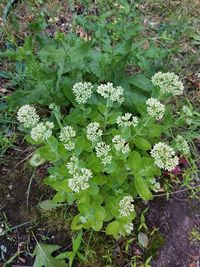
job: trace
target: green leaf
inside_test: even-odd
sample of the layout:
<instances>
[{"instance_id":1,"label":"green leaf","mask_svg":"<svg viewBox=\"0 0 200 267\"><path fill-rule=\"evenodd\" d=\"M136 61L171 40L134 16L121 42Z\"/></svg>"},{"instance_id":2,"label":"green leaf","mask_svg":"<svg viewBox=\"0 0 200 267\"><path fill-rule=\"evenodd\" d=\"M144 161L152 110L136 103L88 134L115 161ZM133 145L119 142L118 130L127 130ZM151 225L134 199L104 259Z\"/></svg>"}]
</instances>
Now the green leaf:
<instances>
[{"instance_id":1,"label":"green leaf","mask_svg":"<svg viewBox=\"0 0 200 267\"><path fill-rule=\"evenodd\" d=\"M106 104L105 106L103 103L99 103L98 105L98 109L101 114L105 114L107 110Z\"/></svg>"},{"instance_id":2,"label":"green leaf","mask_svg":"<svg viewBox=\"0 0 200 267\"><path fill-rule=\"evenodd\" d=\"M141 74L137 74L133 76L128 79L129 83L139 88L145 92L151 93L154 87L153 88L153 84L152 84L150 79L149 79L144 75L140 73Z\"/></svg>"},{"instance_id":3,"label":"green leaf","mask_svg":"<svg viewBox=\"0 0 200 267\"><path fill-rule=\"evenodd\" d=\"M91 195L98 195L99 191L99 189L98 185L94 182L90 182L90 186L87 190L87 192Z\"/></svg>"},{"instance_id":4,"label":"green leaf","mask_svg":"<svg viewBox=\"0 0 200 267\"><path fill-rule=\"evenodd\" d=\"M44 210L46 211L50 211L54 209L55 208L62 206L62 204L58 204L49 199L47 200L43 200L45 201L40 202L39 207Z\"/></svg>"},{"instance_id":5,"label":"green leaf","mask_svg":"<svg viewBox=\"0 0 200 267\"><path fill-rule=\"evenodd\" d=\"M78 136L75 140L75 152L77 156L79 156L83 150L85 145L85 138L82 136Z\"/></svg>"},{"instance_id":6,"label":"green leaf","mask_svg":"<svg viewBox=\"0 0 200 267\"><path fill-rule=\"evenodd\" d=\"M35 153L31 158L29 161L29 164L32 166L36 167L42 165L45 161L41 156L39 153Z\"/></svg>"},{"instance_id":7,"label":"green leaf","mask_svg":"<svg viewBox=\"0 0 200 267\"><path fill-rule=\"evenodd\" d=\"M50 66L50 63L55 63L59 64L66 56L66 53L64 49L62 48L57 48L52 45L50 46L45 46L38 54L40 58L44 63L47 62Z\"/></svg>"},{"instance_id":8,"label":"green leaf","mask_svg":"<svg viewBox=\"0 0 200 267\"><path fill-rule=\"evenodd\" d=\"M140 170L142 161L141 162L141 157L140 153L136 151L132 151L130 155L129 154L128 163L128 167L136 172Z\"/></svg>"},{"instance_id":9,"label":"green leaf","mask_svg":"<svg viewBox=\"0 0 200 267\"><path fill-rule=\"evenodd\" d=\"M88 158L87 160L88 166L88 167L94 171L94 172L99 173L101 172L102 168L101 162L100 161L93 152ZM91 148L91 143L90 146Z\"/></svg>"},{"instance_id":10,"label":"green leaf","mask_svg":"<svg viewBox=\"0 0 200 267\"><path fill-rule=\"evenodd\" d=\"M73 218L71 225L71 229L74 230L80 230L82 227L82 225L80 221L80 217L81 216L77 215Z\"/></svg>"},{"instance_id":11,"label":"green leaf","mask_svg":"<svg viewBox=\"0 0 200 267\"><path fill-rule=\"evenodd\" d=\"M139 232L138 235L138 241L141 246L145 248L147 248L149 242L148 238L146 234L142 232Z\"/></svg>"},{"instance_id":12,"label":"green leaf","mask_svg":"<svg viewBox=\"0 0 200 267\"><path fill-rule=\"evenodd\" d=\"M38 149L37 151L42 158L49 161L57 161L61 157L59 153L58 146L59 148L59 143L55 137L51 136L48 140L48 144Z\"/></svg>"},{"instance_id":13,"label":"green leaf","mask_svg":"<svg viewBox=\"0 0 200 267\"><path fill-rule=\"evenodd\" d=\"M72 244L73 252L77 252L81 244L82 238L82 232L81 230L75 239L73 239Z\"/></svg>"},{"instance_id":14,"label":"green leaf","mask_svg":"<svg viewBox=\"0 0 200 267\"><path fill-rule=\"evenodd\" d=\"M58 260L53 257L52 254L54 251L59 249L61 247L57 245L50 245L42 244L38 243L33 252L33 255L36 256L33 266L34 267L57 267L55 266L63 267L67 267L67 264L62 260Z\"/></svg>"},{"instance_id":15,"label":"green leaf","mask_svg":"<svg viewBox=\"0 0 200 267\"><path fill-rule=\"evenodd\" d=\"M118 239L119 238L120 226L119 222L118 221L114 221L110 223L109 223L106 228L106 234L109 235L113 235L115 239Z\"/></svg>"},{"instance_id":16,"label":"green leaf","mask_svg":"<svg viewBox=\"0 0 200 267\"><path fill-rule=\"evenodd\" d=\"M134 177L134 181L135 187L137 191L137 192L140 196L143 199L147 201L148 200L152 199L152 194L148 187L147 182L146 183L145 179L138 175L135 175Z\"/></svg>"},{"instance_id":17,"label":"green leaf","mask_svg":"<svg viewBox=\"0 0 200 267\"><path fill-rule=\"evenodd\" d=\"M161 134L163 130L163 126L162 125L154 124L149 128L147 130L147 135L150 137L160 137Z\"/></svg>"},{"instance_id":18,"label":"green leaf","mask_svg":"<svg viewBox=\"0 0 200 267\"><path fill-rule=\"evenodd\" d=\"M142 150L150 150L152 146L151 145L146 139L140 137L136 137L134 140L135 145Z\"/></svg>"}]
</instances>

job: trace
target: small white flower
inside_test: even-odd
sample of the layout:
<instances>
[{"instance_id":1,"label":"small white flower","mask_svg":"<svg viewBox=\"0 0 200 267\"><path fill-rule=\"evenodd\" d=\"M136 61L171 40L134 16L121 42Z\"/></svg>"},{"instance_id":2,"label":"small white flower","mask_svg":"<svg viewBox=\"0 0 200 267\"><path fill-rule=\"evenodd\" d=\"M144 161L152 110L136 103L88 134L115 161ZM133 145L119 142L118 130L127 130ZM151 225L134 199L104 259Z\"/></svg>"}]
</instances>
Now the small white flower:
<instances>
[{"instance_id":1,"label":"small white flower","mask_svg":"<svg viewBox=\"0 0 200 267\"><path fill-rule=\"evenodd\" d=\"M132 197L133 196L124 196L119 203L119 208L120 216L122 217L126 217L130 215L131 213L135 211L134 204L131 203L134 201Z\"/></svg>"},{"instance_id":2,"label":"small white flower","mask_svg":"<svg viewBox=\"0 0 200 267\"><path fill-rule=\"evenodd\" d=\"M116 150L117 151L119 152L120 151L124 154L126 154L130 152L130 148L128 143L126 143L126 142L123 138L122 139L120 135L117 135L113 137L112 141L114 144L114 146Z\"/></svg>"},{"instance_id":3,"label":"small white flower","mask_svg":"<svg viewBox=\"0 0 200 267\"><path fill-rule=\"evenodd\" d=\"M70 159L70 160L66 165L67 168L70 174L74 174L78 169L78 158L74 156L73 155Z\"/></svg>"},{"instance_id":4,"label":"small white flower","mask_svg":"<svg viewBox=\"0 0 200 267\"><path fill-rule=\"evenodd\" d=\"M104 165L106 165L110 164L112 160L112 156L108 155L104 155L106 156L101 159L101 163Z\"/></svg>"},{"instance_id":5,"label":"small white flower","mask_svg":"<svg viewBox=\"0 0 200 267\"><path fill-rule=\"evenodd\" d=\"M186 155L190 154L190 150L189 146L187 142L182 136L178 135L175 140L175 145L176 149L184 155Z\"/></svg>"},{"instance_id":6,"label":"small white flower","mask_svg":"<svg viewBox=\"0 0 200 267\"><path fill-rule=\"evenodd\" d=\"M61 131L59 137L62 143L63 141L64 145L64 146L66 150L70 151L74 149L75 147L75 143L74 145L73 139L76 135L76 133L73 128L74 127L69 126L65 126Z\"/></svg>"},{"instance_id":7,"label":"small white flower","mask_svg":"<svg viewBox=\"0 0 200 267\"><path fill-rule=\"evenodd\" d=\"M29 105L24 105L18 110L17 114L17 118L20 123L24 123L23 124L25 128L30 128L36 125L39 121L39 116L36 112L36 109L33 107Z\"/></svg>"},{"instance_id":8,"label":"small white flower","mask_svg":"<svg viewBox=\"0 0 200 267\"><path fill-rule=\"evenodd\" d=\"M85 216L80 216L80 221L83 225L84 224L87 222L87 217Z\"/></svg>"},{"instance_id":9,"label":"small white flower","mask_svg":"<svg viewBox=\"0 0 200 267\"><path fill-rule=\"evenodd\" d=\"M79 192L82 190L86 190L89 186L88 180L92 178L92 173L89 169L83 168L81 168L81 169L74 173L72 178L68 179L68 185L71 190L78 193Z\"/></svg>"},{"instance_id":10,"label":"small white flower","mask_svg":"<svg viewBox=\"0 0 200 267\"><path fill-rule=\"evenodd\" d=\"M155 163L159 168L171 171L178 165L179 161L178 157L176 156L174 151L171 147L166 144L162 142L158 142L160 143L155 144L153 148L150 153L153 158L154 158L155 162Z\"/></svg>"},{"instance_id":11,"label":"small white flower","mask_svg":"<svg viewBox=\"0 0 200 267\"><path fill-rule=\"evenodd\" d=\"M93 123L88 124L86 128L87 138L89 141L94 142L98 140L103 134L103 133L101 129L99 129L100 125L99 123L95 122Z\"/></svg>"},{"instance_id":12,"label":"small white flower","mask_svg":"<svg viewBox=\"0 0 200 267\"><path fill-rule=\"evenodd\" d=\"M118 126L123 127L132 127L130 126L136 127L138 124L138 118L134 116L130 113L126 113L122 116L118 116L117 121L116 119L116 124L117 122Z\"/></svg>"},{"instance_id":13,"label":"small white flower","mask_svg":"<svg viewBox=\"0 0 200 267\"><path fill-rule=\"evenodd\" d=\"M51 103L49 106L49 109L54 110L56 108L56 104L55 103Z\"/></svg>"},{"instance_id":14,"label":"small white flower","mask_svg":"<svg viewBox=\"0 0 200 267\"><path fill-rule=\"evenodd\" d=\"M101 158L101 162L103 165L107 165L107 164L111 163L112 158L113 157L109 155L109 151L111 150L110 146L108 145L104 142L99 142L101 143L97 143L95 147L96 154L98 158Z\"/></svg>"},{"instance_id":15,"label":"small white flower","mask_svg":"<svg viewBox=\"0 0 200 267\"><path fill-rule=\"evenodd\" d=\"M72 90L75 96L76 102L80 104L85 104L90 97L91 97L93 88L92 84L89 82L78 82L80 83L76 83L73 87Z\"/></svg>"},{"instance_id":16,"label":"small white flower","mask_svg":"<svg viewBox=\"0 0 200 267\"><path fill-rule=\"evenodd\" d=\"M131 233L133 230L133 223L128 223L124 225L125 230L127 234L131 234Z\"/></svg>"},{"instance_id":17,"label":"small white flower","mask_svg":"<svg viewBox=\"0 0 200 267\"><path fill-rule=\"evenodd\" d=\"M151 188L154 192L158 192L159 191L161 187L159 182L157 182L155 178L153 178L150 180Z\"/></svg>"},{"instance_id":18,"label":"small white flower","mask_svg":"<svg viewBox=\"0 0 200 267\"><path fill-rule=\"evenodd\" d=\"M43 141L48 139L52 134L52 130L54 127L54 126L53 122L49 122L47 121L46 123L40 122L42 123L38 123L34 128L32 128L30 135L33 140L38 141Z\"/></svg>"},{"instance_id":19,"label":"small white flower","mask_svg":"<svg viewBox=\"0 0 200 267\"><path fill-rule=\"evenodd\" d=\"M156 120L161 120L164 114L165 110L165 106L156 99L154 98L149 98L146 102L147 107L147 111L149 115L156 118Z\"/></svg>"},{"instance_id":20,"label":"small white flower","mask_svg":"<svg viewBox=\"0 0 200 267\"><path fill-rule=\"evenodd\" d=\"M155 86L159 86L161 90L161 92L166 93L170 93L174 95L181 95L183 92L184 88L183 84L179 79L179 77L173 73L168 72L166 73L158 72L151 78L152 82Z\"/></svg>"},{"instance_id":21,"label":"small white flower","mask_svg":"<svg viewBox=\"0 0 200 267\"><path fill-rule=\"evenodd\" d=\"M118 86L115 88L112 83L106 83L108 84L103 84L99 85L97 91L101 96L114 102L117 102L121 104L124 100L123 94L124 92L123 88L120 86Z\"/></svg>"},{"instance_id":22,"label":"small white flower","mask_svg":"<svg viewBox=\"0 0 200 267\"><path fill-rule=\"evenodd\" d=\"M185 120L188 125L191 125L192 121L192 119L193 115L191 110L190 109L190 108L185 105L184 105L181 111L181 116L183 119L184 120Z\"/></svg>"}]
</instances>

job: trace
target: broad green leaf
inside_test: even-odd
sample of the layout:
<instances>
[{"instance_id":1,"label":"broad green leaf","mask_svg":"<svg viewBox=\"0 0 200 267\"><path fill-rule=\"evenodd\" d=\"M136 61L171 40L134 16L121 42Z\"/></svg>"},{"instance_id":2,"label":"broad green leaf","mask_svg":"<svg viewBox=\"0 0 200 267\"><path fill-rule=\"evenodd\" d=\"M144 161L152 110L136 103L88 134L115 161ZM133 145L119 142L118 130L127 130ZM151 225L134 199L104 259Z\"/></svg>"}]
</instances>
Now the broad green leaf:
<instances>
[{"instance_id":1,"label":"broad green leaf","mask_svg":"<svg viewBox=\"0 0 200 267\"><path fill-rule=\"evenodd\" d=\"M150 137L160 137L161 134L163 130L163 126L162 125L154 124L152 126L147 129L147 135Z\"/></svg>"},{"instance_id":2,"label":"broad green leaf","mask_svg":"<svg viewBox=\"0 0 200 267\"><path fill-rule=\"evenodd\" d=\"M151 144L145 139L140 137L136 137L134 140L135 145L142 150L150 150L151 148Z\"/></svg>"},{"instance_id":3,"label":"broad green leaf","mask_svg":"<svg viewBox=\"0 0 200 267\"><path fill-rule=\"evenodd\" d=\"M103 225L103 221L101 221L93 220L93 222L91 226L92 226L92 228L96 231L100 231Z\"/></svg>"},{"instance_id":4,"label":"broad green leaf","mask_svg":"<svg viewBox=\"0 0 200 267\"><path fill-rule=\"evenodd\" d=\"M106 228L106 234L109 235L113 235L115 239L118 239L119 238L120 226L119 222L118 221L114 221L110 223L109 223Z\"/></svg>"},{"instance_id":5,"label":"broad green leaf","mask_svg":"<svg viewBox=\"0 0 200 267\"><path fill-rule=\"evenodd\" d=\"M59 143L55 137L51 136L48 140L48 144L47 144L44 146L38 149L37 151L42 158L49 161L55 161L59 159L60 159L61 156L60 155L58 149Z\"/></svg>"},{"instance_id":6,"label":"broad green leaf","mask_svg":"<svg viewBox=\"0 0 200 267\"><path fill-rule=\"evenodd\" d=\"M140 196L141 198L145 200L149 200L152 199L152 194L148 187L147 182L146 183L145 179L138 175L135 175L134 177L134 181L135 187L137 191L137 192Z\"/></svg>"},{"instance_id":7,"label":"broad green leaf","mask_svg":"<svg viewBox=\"0 0 200 267\"><path fill-rule=\"evenodd\" d=\"M142 232L139 232L138 235L138 241L141 246L145 248L147 248L149 242L148 238L146 234Z\"/></svg>"},{"instance_id":8,"label":"broad green leaf","mask_svg":"<svg viewBox=\"0 0 200 267\"><path fill-rule=\"evenodd\" d=\"M91 170L92 169L94 172L99 173L101 172L102 168L101 162L100 161L93 152L88 158L87 162L88 164L88 168L89 166ZM91 148L91 143L90 146Z\"/></svg>"},{"instance_id":9,"label":"broad green leaf","mask_svg":"<svg viewBox=\"0 0 200 267\"><path fill-rule=\"evenodd\" d=\"M95 214L95 218L98 220L102 220L103 221L106 217L107 216L106 211L104 207L99 207L99 205L96 209Z\"/></svg>"},{"instance_id":10,"label":"broad green leaf","mask_svg":"<svg viewBox=\"0 0 200 267\"><path fill-rule=\"evenodd\" d=\"M141 162L141 157L140 153L136 151L132 151L130 155L129 154L128 163L128 167L136 172L140 170L142 161Z\"/></svg>"},{"instance_id":11,"label":"broad green leaf","mask_svg":"<svg viewBox=\"0 0 200 267\"><path fill-rule=\"evenodd\" d=\"M87 190L87 192L91 195L98 195L99 191L99 188L97 184L93 182L90 182L90 186Z\"/></svg>"},{"instance_id":12,"label":"broad green leaf","mask_svg":"<svg viewBox=\"0 0 200 267\"><path fill-rule=\"evenodd\" d=\"M58 204L49 199L47 200L45 200L39 203L39 207L43 210L46 211L50 211L55 208L62 206L62 204Z\"/></svg>"},{"instance_id":13,"label":"broad green leaf","mask_svg":"<svg viewBox=\"0 0 200 267\"><path fill-rule=\"evenodd\" d=\"M45 63L45 62L49 65L53 63L57 63L58 64L66 57L66 53L64 49L62 48L57 48L52 45L51 46L47 46L42 49L38 54L41 60Z\"/></svg>"},{"instance_id":14,"label":"broad green leaf","mask_svg":"<svg viewBox=\"0 0 200 267\"><path fill-rule=\"evenodd\" d=\"M54 251L59 249L61 247L57 245L49 245L38 243L33 252L33 255L36 256L33 266L34 267L57 267L55 266L63 267L67 267L67 264L62 260L58 260L53 257L52 254Z\"/></svg>"},{"instance_id":15,"label":"broad green leaf","mask_svg":"<svg viewBox=\"0 0 200 267\"><path fill-rule=\"evenodd\" d=\"M107 106L102 103L99 103L98 105L98 109L101 114L105 114L107 109L106 107Z\"/></svg>"},{"instance_id":16,"label":"broad green leaf","mask_svg":"<svg viewBox=\"0 0 200 267\"><path fill-rule=\"evenodd\" d=\"M139 88L145 92L151 93L154 87L153 88L153 84L152 84L150 79L149 79L144 75L140 73L141 74L137 74L133 76L128 79L129 83Z\"/></svg>"},{"instance_id":17,"label":"broad green leaf","mask_svg":"<svg viewBox=\"0 0 200 267\"><path fill-rule=\"evenodd\" d=\"M32 166L36 167L42 165L45 161L41 156L39 153L35 153L31 158L29 161L29 164Z\"/></svg>"},{"instance_id":18,"label":"broad green leaf","mask_svg":"<svg viewBox=\"0 0 200 267\"><path fill-rule=\"evenodd\" d=\"M77 215L73 218L71 225L71 229L74 230L80 230L82 227L82 223L80 221L80 217L81 216Z\"/></svg>"}]
</instances>

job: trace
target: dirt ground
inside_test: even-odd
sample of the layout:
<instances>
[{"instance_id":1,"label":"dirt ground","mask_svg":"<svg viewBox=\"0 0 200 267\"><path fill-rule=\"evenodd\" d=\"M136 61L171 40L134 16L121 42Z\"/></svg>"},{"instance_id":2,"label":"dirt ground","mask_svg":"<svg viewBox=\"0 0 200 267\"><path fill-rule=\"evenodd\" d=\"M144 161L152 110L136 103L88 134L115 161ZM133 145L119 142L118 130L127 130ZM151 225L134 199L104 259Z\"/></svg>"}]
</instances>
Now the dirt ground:
<instances>
[{"instance_id":1,"label":"dirt ground","mask_svg":"<svg viewBox=\"0 0 200 267\"><path fill-rule=\"evenodd\" d=\"M194 241L189 240L191 230L195 228L199 229L200 225L200 208L199 201L195 200L188 200L187 195L185 194L176 194L176 197L171 197L169 201L160 198L155 200L150 203L150 211L148 215L148 220L150 225L159 228L161 233L163 233L165 237L165 245L160 250L156 259L152 263L152 267L195 267L199 266L200 254L200 242Z\"/></svg>"}]
</instances>

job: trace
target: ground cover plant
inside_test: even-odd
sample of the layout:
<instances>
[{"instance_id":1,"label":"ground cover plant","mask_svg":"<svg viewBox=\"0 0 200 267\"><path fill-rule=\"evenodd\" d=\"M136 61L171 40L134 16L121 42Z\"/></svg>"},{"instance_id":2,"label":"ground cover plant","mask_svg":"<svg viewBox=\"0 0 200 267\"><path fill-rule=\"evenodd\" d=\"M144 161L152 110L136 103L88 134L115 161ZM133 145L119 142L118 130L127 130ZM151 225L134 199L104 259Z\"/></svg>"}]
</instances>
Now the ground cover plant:
<instances>
[{"instance_id":1,"label":"ground cover plant","mask_svg":"<svg viewBox=\"0 0 200 267\"><path fill-rule=\"evenodd\" d=\"M161 262L155 263L154 259L159 249L164 243L164 239L155 226L160 227L154 220L162 222L163 215L159 218L161 203L154 207L157 198L165 196L169 199L169 213L176 204L176 199L170 207L171 196L183 194L189 190L191 197L198 199L197 146L199 124L198 101L192 105L187 96L187 86L183 78L181 64L175 68L173 53L178 51L170 28L163 23L165 30L153 26L153 36L147 22L143 23L138 11L152 10L152 3L146 5L139 1L134 5L128 1L117 3L70 1L68 12L75 17L65 30L53 11L45 10L44 5L60 12L66 4L46 3L41 2L36 4L38 12L26 29L27 34L21 33L17 34L8 23L3 25L6 40L0 57L7 63L0 75L12 90L4 90L5 96L0 107L4 111L1 146L4 167L8 164L11 146L17 151L24 150L19 147L25 133L25 142L30 144L24 151L20 160L15 166L25 165L30 175L24 186L28 191L21 189L22 195L26 194L25 206L32 211L34 216L28 224L40 226L35 229L28 227L27 236L34 241L30 246L26 240L26 249L20 247L7 258L6 246L1 245L1 258L8 266L12 262L21 263L23 254L25 258L36 257L29 263L35 266L69 266L151 266L166 264ZM0 219L1 224L0 235L6 236L19 227L10 227L6 215L13 217L2 202L4 212ZM6 182L8 188L1 186L3 197L8 198L13 186ZM26 176L23 169L14 179L14 189L22 185L19 176ZM198 236L198 226L191 225L191 233L187 237L194 241L194 236ZM179 38L185 30L177 24L175 36ZM62 236L62 240L53 241L58 231ZM167 245L171 235L165 231ZM176 212L180 220L184 220L177 208ZM29 9L33 10L35 3L30 3ZM174 69L181 74L179 77L173 73ZM41 229L45 225L47 233L43 233ZM34 202L30 200L35 193L36 198ZM25 219L20 227L27 226ZM16 17L11 14L11 20L16 21ZM17 124L19 132L12 134L16 129ZM3 178L6 168L2 168ZM185 231L181 226L178 232ZM182 204L182 211L187 208ZM28 162L33 167L27 167ZM40 210L38 214L38 202Z\"/></svg>"}]
</instances>

